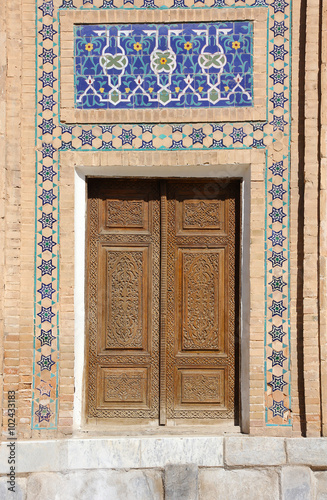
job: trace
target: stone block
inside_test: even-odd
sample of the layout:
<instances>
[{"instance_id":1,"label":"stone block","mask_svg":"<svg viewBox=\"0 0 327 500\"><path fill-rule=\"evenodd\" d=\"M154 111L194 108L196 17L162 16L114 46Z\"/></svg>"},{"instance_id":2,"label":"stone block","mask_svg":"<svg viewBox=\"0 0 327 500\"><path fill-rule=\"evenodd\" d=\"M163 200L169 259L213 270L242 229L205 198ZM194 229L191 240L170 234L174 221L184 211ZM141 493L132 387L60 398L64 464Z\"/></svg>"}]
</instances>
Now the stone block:
<instances>
[{"instance_id":1,"label":"stone block","mask_svg":"<svg viewBox=\"0 0 327 500\"><path fill-rule=\"evenodd\" d=\"M211 466L218 467L223 465L223 437L166 437L162 438L143 438L141 441L141 468L152 467L164 467L170 464L196 464L199 466Z\"/></svg>"},{"instance_id":2,"label":"stone block","mask_svg":"<svg viewBox=\"0 0 327 500\"><path fill-rule=\"evenodd\" d=\"M198 468L196 464L178 465L171 464L165 467L165 478L164 482L165 492L165 500L198 500Z\"/></svg>"},{"instance_id":3,"label":"stone block","mask_svg":"<svg viewBox=\"0 0 327 500\"><path fill-rule=\"evenodd\" d=\"M290 438L286 440L286 448L287 450L288 462L293 465L327 466L327 438Z\"/></svg>"},{"instance_id":4,"label":"stone block","mask_svg":"<svg viewBox=\"0 0 327 500\"><path fill-rule=\"evenodd\" d=\"M216 467L223 466L223 437L198 437L177 437L115 438L89 439L48 440L40 441L17 441L17 464L19 473L48 472L59 472L72 470L91 469L149 468L164 467L169 464L183 464L194 463L199 466ZM2 442L0 446L0 474L7 474L7 442Z\"/></svg>"},{"instance_id":5,"label":"stone block","mask_svg":"<svg viewBox=\"0 0 327 500\"><path fill-rule=\"evenodd\" d=\"M68 470L78 469L109 468L140 468L140 439L136 438L112 438L110 439L68 440Z\"/></svg>"},{"instance_id":6,"label":"stone block","mask_svg":"<svg viewBox=\"0 0 327 500\"><path fill-rule=\"evenodd\" d=\"M51 472L42 472L38 473L33 473L28 476L27 482L26 493L27 493L26 500L39 500L43 499L54 500L60 498L66 498L62 495L68 494L67 490L65 494L65 477L61 473Z\"/></svg>"},{"instance_id":7,"label":"stone block","mask_svg":"<svg viewBox=\"0 0 327 500\"><path fill-rule=\"evenodd\" d=\"M281 495L282 500L313 500L313 478L311 470L307 467L297 466L291 466L287 467L283 467L281 474Z\"/></svg>"},{"instance_id":8,"label":"stone block","mask_svg":"<svg viewBox=\"0 0 327 500\"><path fill-rule=\"evenodd\" d=\"M232 466L243 466L255 465L253 466L280 465L286 463L286 458L285 447L283 438L262 437L230 437L225 439L225 460L227 465Z\"/></svg>"},{"instance_id":9,"label":"stone block","mask_svg":"<svg viewBox=\"0 0 327 500\"><path fill-rule=\"evenodd\" d=\"M320 472L314 473L315 482L316 494L316 500L327 500L327 471L322 471L324 472Z\"/></svg>"},{"instance_id":10,"label":"stone block","mask_svg":"<svg viewBox=\"0 0 327 500\"><path fill-rule=\"evenodd\" d=\"M26 478L16 478L15 491L13 492L8 490L8 482L7 484L8 477L4 476L0 478L0 499L3 500L25 500L26 498Z\"/></svg>"},{"instance_id":11,"label":"stone block","mask_svg":"<svg viewBox=\"0 0 327 500\"><path fill-rule=\"evenodd\" d=\"M28 478L27 487L27 500L42 500L45 498L48 500L101 500L105 499L116 500L163 500L164 496L163 489L162 473L154 470L148 471L135 470L125 471L99 470L91 471L76 471L65 474L57 473L37 473L33 474Z\"/></svg>"},{"instance_id":12,"label":"stone block","mask_svg":"<svg viewBox=\"0 0 327 500\"><path fill-rule=\"evenodd\" d=\"M16 455L17 469L20 474L38 471L50 472L63 470L67 468L67 442L56 440L45 440L43 441L16 441ZM4 474L8 472L8 466L7 462L8 450L7 446L8 442L3 441L0 446L0 473Z\"/></svg>"},{"instance_id":13,"label":"stone block","mask_svg":"<svg viewBox=\"0 0 327 500\"><path fill-rule=\"evenodd\" d=\"M279 493L278 474L274 469L268 470L238 469L237 470L215 469L204 469L199 471L199 500L217 500L221 499L226 500L253 500L257 499L264 500L279 500Z\"/></svg>"}]
</instances>

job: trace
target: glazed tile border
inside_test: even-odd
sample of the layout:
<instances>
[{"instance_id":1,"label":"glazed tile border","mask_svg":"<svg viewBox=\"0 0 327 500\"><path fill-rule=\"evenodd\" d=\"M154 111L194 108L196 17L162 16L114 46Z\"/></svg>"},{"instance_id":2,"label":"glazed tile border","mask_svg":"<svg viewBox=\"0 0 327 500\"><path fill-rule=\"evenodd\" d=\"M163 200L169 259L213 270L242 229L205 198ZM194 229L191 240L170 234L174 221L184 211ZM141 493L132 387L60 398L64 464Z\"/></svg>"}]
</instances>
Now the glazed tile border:
<instances>
[{"instance_id":1,"label":"glazed tile border","mask_svg":"<svg viewBox=\"0 0 327 500\"><path fill-rule=\"evenodd\" d=\"M58 314L59 292L60 196L58 185L60 174L60 152L64 151L181 150L244 149L261 148L266 150L266 166L265 295L265 362L266 426L290 426L290 314L289 207L290 145L290 55L291 51L290 36L290 0L174 0L164 7L163 0L55 0L43 1L37 0L36 5L36 187L35 292L35 329L33 375L32 429L54 429L58 427L59 347L59 321ZM109 14L125 21L130 11L136 19L145 12L159 23L167 13L167 8L175 9L176 21L185 18L185 12L195 13L203 20L214 11L219 13L219 18L226 19L236 14L247 19L247 12L260 8L268 12L266 37L268 42L266 57L268 95L265 118L261 122L247 121L245 116L232 124L229 119L218 123L155 124L146 122L132 125L115 124L87 125L66 124L58 121L60 96L59 81L68 69L60 65L60 31L59 14L63 9L68 15L72 11L77 17L85 10L97 18L96 23L103 23L103 16ZM65 49L61 49L61 57L65 57Z\"/></svg>"}]
</instances>

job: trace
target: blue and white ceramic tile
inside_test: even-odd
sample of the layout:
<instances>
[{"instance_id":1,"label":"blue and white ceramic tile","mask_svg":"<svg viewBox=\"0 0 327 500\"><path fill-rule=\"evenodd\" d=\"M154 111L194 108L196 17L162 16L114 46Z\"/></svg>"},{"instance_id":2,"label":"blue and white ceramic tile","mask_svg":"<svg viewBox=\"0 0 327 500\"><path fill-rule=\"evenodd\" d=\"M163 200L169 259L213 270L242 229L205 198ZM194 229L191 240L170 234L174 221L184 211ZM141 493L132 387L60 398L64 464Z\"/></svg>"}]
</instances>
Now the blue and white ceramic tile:
<instances>
[{"instance_id":1,"label":"blue and white ceramic tile","mask_svg":"<svg viewBox=\"0 0 327 500\"><path fill-rule=\"evenodd\" d=\"M75 107L81 109L101 109L105 108L118 109L128 108L143 109L156 108L241 107L253 105L253 22L243 21L241 22L202 23L147 25L88 25L75 27Z\"/></svg>"}]
</instances>

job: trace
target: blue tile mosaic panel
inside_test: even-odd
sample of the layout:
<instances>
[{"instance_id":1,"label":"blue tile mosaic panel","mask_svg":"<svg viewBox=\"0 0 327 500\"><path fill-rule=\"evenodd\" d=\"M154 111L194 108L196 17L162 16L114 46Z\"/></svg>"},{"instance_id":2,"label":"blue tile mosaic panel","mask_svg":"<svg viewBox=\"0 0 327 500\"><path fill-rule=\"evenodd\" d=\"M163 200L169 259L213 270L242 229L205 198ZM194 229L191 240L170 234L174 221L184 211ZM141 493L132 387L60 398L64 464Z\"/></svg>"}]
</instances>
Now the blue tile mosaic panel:
<instances>
[{"instance_id":1,"label":"blue tile mosaic panel","mask_svg":"<svg viewBox=\"0 0 327 500\"><path fill-rule=\"evenodd\" d=\"M81 109L132 109L216 107L253 106L253 23L248 21L236 22L170 24L90 25L75 26L75 68L75 107Z\"/></svg>"}]
</instances>

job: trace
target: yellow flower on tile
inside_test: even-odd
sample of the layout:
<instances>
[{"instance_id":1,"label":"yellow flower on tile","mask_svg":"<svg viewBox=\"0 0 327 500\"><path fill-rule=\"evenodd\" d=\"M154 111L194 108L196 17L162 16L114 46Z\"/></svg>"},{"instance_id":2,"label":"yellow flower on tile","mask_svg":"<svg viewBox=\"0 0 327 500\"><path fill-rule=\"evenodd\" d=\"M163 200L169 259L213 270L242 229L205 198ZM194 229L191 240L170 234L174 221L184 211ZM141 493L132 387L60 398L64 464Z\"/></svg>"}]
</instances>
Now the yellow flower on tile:
<instances>
[{"instance_id":1,"label":"yellow flower on tile","mask_svg":"<svg viewBox=\"0 0 327 500\"><path fill-rule=\"evenodd\" d=\"M235 40L232 44L232 48L236 50L240 48L240 42L236 41Z\"/></svg>"},{"instance_id":2,"label":"yellow flower on tile","mask_svg":"<svg viewBox=\"0 0 327 500\"><path fill-rule=\"evenodd\" d=\"M90 52L91 51L93 50L93 44L91 43L89 43L85 45L85 49Z\"/></svg>"},{"instance_id":3,"label":"yellow flower on tile","mask_svg":"<svg viewBox=\"0 0 327 500\"><path fill-rule=\"evenodd\" d=\"M167 61L166 58L162 57L160 60L160 63L163 65L165 65Z\"/></svg>"},{"instance_id":4,"label":"yellow flower on tile","mask_svg":"<svg viewBox=\"0 0 327 500\"><path fill-rule=\"evenodd\" d=\"M229 86L225 86L224 88L226 92L229 90Z\"/></svg>"},{"instance_id":5,"label":"yellow flower on tile","mask_svg":"<svg viewBox=\"0 0 327 500\"><path fill-rule=\"evenodd\" d=\"M192 48L192 44L191 42L187 42L185 43L184 44L184 49L188 51Z\"/></svg>"},{"instance_id":6,"label":"yellow flower on tile","mask_svg":"<svg viewBox=\"0 0 327 500\"><path fill-rule=\"evenodd\" d=\"M126 87L125 90L126 93L129 93L130 92L130 88Z\"/></svg>"},{"instance_id":7,"label":"yellow flower on tile","mask_svg":"<svg viewBox=\"0 0 327 500\"><path fill-rule=\"evenodd\" d=\"M148 87L150 88L148 89L150 93L152 93L154 89L152 87Z\"/></svg>"},{"instance_id":8,"label":"yellow flower on tile","mask_svg":"<svg viewBox=\"0 0 327 500\"><path fill-rule=\"evenodd\" d=\"M134 43L133 48L134 46L134 50L139 51L142 49L142 44L138 42L136 43Z\"/></svg>"},{"instance_id":9,"label":"yellow flower on tile","mask_svg":"<svg viewBox=\"0 0 327 500\"><path fill-rule=\"evenodd\" d=\"M178 92L180 91L180 88L179 87L175 87L175 91Z\"/></svg>"},{"instance_id":10,"label":"yellow flower on tile","mask_svg":"<svg viewBox=\"0 0 327 500\"><path fill-rule=\"evenodd\" d=\"M199 92L202 92L203 91L203 87L201 85L198 89Z\"/></svg>"},{"instance_id":11,"label":"yellow flower on tile","mask_svg":"<svg viewBox=\"0 0 327 500\"><path fill-rule=\"evenodd\" d=\"M102 93L104 92L104 88L101 87L99 90L101 94Z\"/></svg>"}]
</instances>

